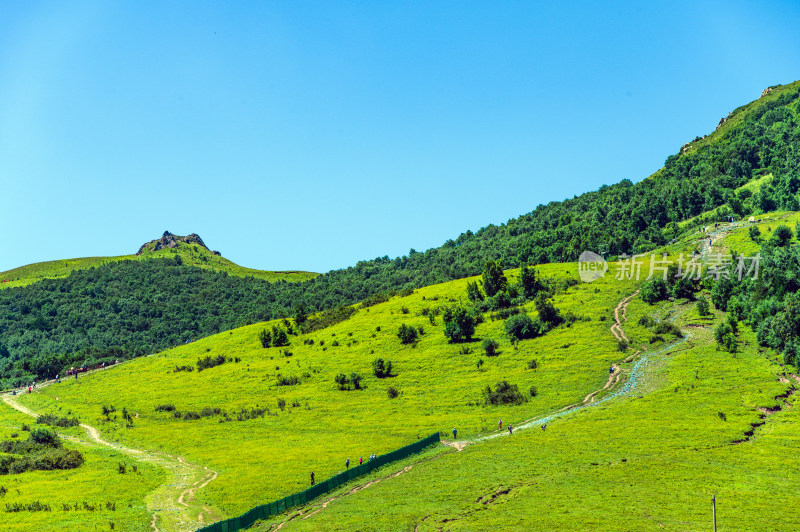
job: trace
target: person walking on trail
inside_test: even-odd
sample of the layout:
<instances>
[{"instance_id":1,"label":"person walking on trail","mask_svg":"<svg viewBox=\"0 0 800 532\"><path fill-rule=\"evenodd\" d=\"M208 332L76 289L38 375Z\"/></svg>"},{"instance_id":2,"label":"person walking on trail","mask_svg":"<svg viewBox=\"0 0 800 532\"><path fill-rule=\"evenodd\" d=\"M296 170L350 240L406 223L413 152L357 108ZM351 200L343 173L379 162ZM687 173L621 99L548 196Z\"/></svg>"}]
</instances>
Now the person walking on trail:
<instances>
[{"instance_id":1,"label":"person walking on trail","mask_svg":"<svg viewBox=\"0 0 800 532\"><path fill-rule=\"evenodd\" d=\"M310 474L310 485L313 486L315 485L315 475L313 471Z\"/></svg>"},{"instance_id":2,"label":"person walking on trail","mask_svg":"<svg viewBox=\"0 0 800 532\"><path fill-rule=\"evenodd\" d=\"M350 461L348 457L346 460L346 469L349 469Z\"/></svg>"},{"instance_id":3,"label":"person walking on trail","mask_svg":"<svg viewBox=\"0 0 800 532\"><path fill-rule=\"evenodd\" d=\"M508 425L508 430L510 435L513 434L513 427L512 425Z\"/></svg>"},{"instance_id":4,"label":"person walking on trail","mask_svg":"<svg viewBox=\"0 0 800 532\"><path fill-rule=\"evenodd\" d=\"M500 419L499 422L499 429L502 430L502 419Z\"/></svg>"},{"instance_id":5,"label":"person walking on trail","mask_svg":"<svg viewBox=\"0 0 800 532\"><path fill-rule=\"evenodd\" d=\"M545 431L546 430L546 426L548 425L544 424L541 427L542 431Z\"/></svg>"},{"instance_id":6,"label":"person walking on trail","mask_svg":"<svg viewBox=\"0 0 800 532\"><path fill-rule=\"evenodd\" d=\"M452 431L453 435L453 436L454 441L457 437L457 429L455 428L454 427Z\"/></svg>"},{"instance_id":7,"label":"person walking on trail","mask_svg":"<svg viewBox=\"0 0 800 532\"><path fill-rule=\"evenodd\" d=\"M362 465L363 463L363 456L360 456L359 463L359 465Z\"/></svg>"}]
</instances>

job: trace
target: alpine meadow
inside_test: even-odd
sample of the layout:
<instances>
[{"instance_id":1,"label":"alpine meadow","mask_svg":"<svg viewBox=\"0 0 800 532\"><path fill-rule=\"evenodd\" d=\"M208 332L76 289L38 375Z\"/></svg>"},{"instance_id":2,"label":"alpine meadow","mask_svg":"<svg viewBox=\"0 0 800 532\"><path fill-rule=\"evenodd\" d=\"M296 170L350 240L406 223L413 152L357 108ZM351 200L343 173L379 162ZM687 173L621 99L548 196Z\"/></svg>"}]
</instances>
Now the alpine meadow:
<instances>
[{"instance_id":1,"label":"alpine meadow","mask_svg":"<svg viewBox=\"0 0 800 532\"><path fill-rule=\"evenodd\" d=\"M797 78L800 8L795 2L627 3L380 3L224 2L114 3L6 3L0 17L0 362L0 532L585 531L800 531L800 471L794 459L800 439L800 82Z\"/></svg>"}]
</instances>

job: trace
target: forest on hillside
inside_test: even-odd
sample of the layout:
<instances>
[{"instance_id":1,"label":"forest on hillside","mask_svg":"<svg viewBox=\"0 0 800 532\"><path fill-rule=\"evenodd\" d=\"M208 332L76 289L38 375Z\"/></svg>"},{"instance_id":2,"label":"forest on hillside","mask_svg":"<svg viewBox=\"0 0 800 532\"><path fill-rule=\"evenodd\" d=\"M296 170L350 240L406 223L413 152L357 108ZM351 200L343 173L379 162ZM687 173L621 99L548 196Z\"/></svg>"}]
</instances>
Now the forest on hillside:
<instances>
[{"instance_id":1,"label":"forest on hillside","mask_svg":"<svg viewBox=\"0 0 800 532\"><path fill-rule=\"evenodd\" d=\"M479 274L487 261L500 261L503 267L576 260L583 250L595 250L611 256L648 251L682 234L678 223L717 209L697 224L779 209L800 210L797 197L800 181L799 89L785 88L777 96L733 113L735 124L693 150L668 157L660 173L635 184L628 180L566 200L538 206L534 211L499 226L489 225L474 233L468 231L436 248L392 259L387 256L360 262L349 268L332 271L304 283L267 282L179 265L164 259L113 264L74 273L64 279L42 281L26 287L0 291L0 382L6 385L37 377L48 377L68 365L89 359L129 357L152 353L178 343L250 323L292 315L299 306L310 312L352 304L374 295L404 288L414 288ZM749 189L735 190L752 179L770 172L775 177L753 193Z\"/></svg>"}]
</instances>

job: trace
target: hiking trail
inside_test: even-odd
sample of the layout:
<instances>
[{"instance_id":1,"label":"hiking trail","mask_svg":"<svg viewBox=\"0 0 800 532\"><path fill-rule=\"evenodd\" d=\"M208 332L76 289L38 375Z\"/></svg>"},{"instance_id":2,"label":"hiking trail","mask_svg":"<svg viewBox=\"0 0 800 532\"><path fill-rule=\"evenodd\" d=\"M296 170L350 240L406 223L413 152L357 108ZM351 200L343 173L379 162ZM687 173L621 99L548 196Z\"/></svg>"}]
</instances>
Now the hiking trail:
<instances>
[{"instance_id":1,"label":"hiking trail","mask_svg":"<svg viewBox=\"0 0 800 532\"><path fill-rule=\"evenodd\" d=\"M217 478L218 474L206 467L187 462L181 457L174 457L167 454L137 449L104 440L97 428L81 422L80 427L84 429L89 440L94 444L110 448L135 460L152 464L166 471L165 481L148 494L145 498L148 514L152 517L149 523L152 532L192 532L211 521L222 518L221 512L193 501L195 493ZM18 397L11 394L3 394L2 399L10 407L31 417L38 418L39 414L16 401ZM71 436L59 435L64 439L72 442L89 444L85 441ZM36 388L55 384L49 381Z\"/></svg>"}]
</instances>

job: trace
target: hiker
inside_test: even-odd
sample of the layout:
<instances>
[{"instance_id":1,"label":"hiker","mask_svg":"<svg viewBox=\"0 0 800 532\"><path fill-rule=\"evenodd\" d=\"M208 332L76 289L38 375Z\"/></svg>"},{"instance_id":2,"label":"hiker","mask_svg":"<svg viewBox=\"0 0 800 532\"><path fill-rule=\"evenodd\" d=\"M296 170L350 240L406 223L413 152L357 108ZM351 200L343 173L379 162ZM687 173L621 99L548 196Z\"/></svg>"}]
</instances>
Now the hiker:
<instances>
[{"instance_id":1,"label":"hiker","mask_svg":"<svg viewBox=\"0 0 800 532\"><path fill-rule=\"evenodd\" d=\"M718 225L716 221L714 227L715 229L716 230Z\"/></svg>"},{"instance_id":2,"label":"hiker","mask_svg":"<svg viewBox=\"0 0 800 532\"><path fill-rule=\"evenodd\" d=\"M348 457L346 460L346 468L349 469L350 461Z\"/></svg>"},{"instance_id":3,"label":"hiker","mask_svg":"<svg viewBox=\"0 0 800 532\"><path fill-rule=\"evenodd\" d=\"M500 419L499 422L499 429L502 430L502 419Z\"/></svg>"},{"instance_id":4,"label":"hiker","mask_svg":"<svg viewBox=\"0 0 800 532\"><path fill-rule=\"evenodd\" d=\"M542 431L545 431L546 430L546 426L548 425L544 424L541 427Z\"/></svg>"},{"instance_id":5,"label":"hiker","mask_svg":"<svg viewBox=\"0 0 800 532\"><path fill-rule=\"evenodd\" d=\"M454 441L457 437L457 429L455 428L454 427L452 431L453 435L453 436Z\"/></svg>"},{"instance_id":6,"label":"hiker","mask_svg":"<svg viewBox=\"0 0 800 532\"><path fill-rule=\"evenodd\" d=\"M359 461L359 465L362 465L363 463L363 456L360 456Z\"/></svg>"},{"instance_id":7,"label":"hiker","mask_svg":"<svg viewBox=\"0 0 800 532\"><path fill-rule=\"evenodd\" d=\"M613 364L609 369L609 373L612 374L613 374L614 370Z\"/></svg>"},{"instance_id":8,"label":"hiker","mask_svg":"<svg viewBox=\"0 0 800 532\"><path fill-rule=\"evenodd\" d=\"M311 486L314 486L315 484L315 475L313 471L310 474L310 482Z\"/></svg>"},{"instance_id":9,"label":"hiker","mask_svg":"<svg viewBox=\"0 0 800 532\"><path fill-rule=\"evenodd\" d=\"M510 435L513 434L513 427L514 426L510 425L509 424L508 429Z\"/></svg>"},{"instance_id":10,"label":"hiker","mask_svg":"<svg viewBox=\"0 0 800 532\"><path fill-rule=\"evenodd\" d=\"M28 388L28 393L30 394L32 390L30 386Z\"/></svg>"}]
</instances>

